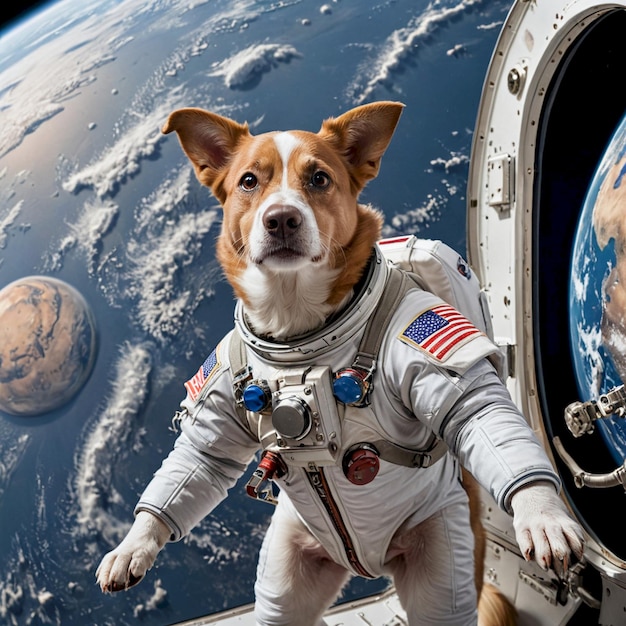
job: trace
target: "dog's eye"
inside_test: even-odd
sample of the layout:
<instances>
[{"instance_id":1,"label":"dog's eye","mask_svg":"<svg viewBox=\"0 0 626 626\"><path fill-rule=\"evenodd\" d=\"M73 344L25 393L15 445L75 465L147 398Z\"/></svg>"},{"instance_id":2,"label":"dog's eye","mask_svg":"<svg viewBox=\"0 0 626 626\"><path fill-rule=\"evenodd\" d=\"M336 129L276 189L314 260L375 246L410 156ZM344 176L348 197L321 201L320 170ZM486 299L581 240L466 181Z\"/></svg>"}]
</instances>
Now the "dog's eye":
<instances>
[{"instance_id":1,"label":"dog's eye","mask_svg":"<svg viewBox=\"0 0 626 626\"><path fill-rule=\"evenodd\" d=\"M329 175L325 171L319 170L312 175L311 180L311 185L319 189L323 189L327 188L330 184L331 180Z\"/></svg>"},{"instance_id":2,"label":"dog's eye","mask_svg":"<svg viewBox=\"0 0 626 626\"><path fill-rule=\"evenodd\" d=\"M256 188L258 184L257 177L253 174L247 171L240 180L239 185L242 189L246 191L250 191Z\"/></svg>"}]
</instances>

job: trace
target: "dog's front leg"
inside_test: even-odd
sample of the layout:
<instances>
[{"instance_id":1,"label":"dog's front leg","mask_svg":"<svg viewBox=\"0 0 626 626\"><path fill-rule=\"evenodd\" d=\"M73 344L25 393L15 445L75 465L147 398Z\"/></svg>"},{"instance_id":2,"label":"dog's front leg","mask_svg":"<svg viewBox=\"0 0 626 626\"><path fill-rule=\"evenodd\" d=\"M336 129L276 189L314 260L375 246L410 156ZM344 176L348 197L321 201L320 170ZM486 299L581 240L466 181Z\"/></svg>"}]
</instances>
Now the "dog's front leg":
<instances>
[{"instance_id":1,"label":"dog's front leg","mask_svg":"<svg viewBox=\"0 0 626 626\"><path fill-rule=\"evenodd\" d=\"M166 524L150 513L143 511L139 511L130 530L118 547L104 556L96 572L97 581L103 592L113 592L126 589L140 582L153 564L159 551L163 548L171 533Z\"/></svg>"},{"instance_id":2,"label":"dog's front leg","mask_svg":"<svg viewBox=\"0 0 626 626\"><path fill-rule=\"evenodd\" d=\"M562 501L559 497L552 483L539 481L520 488L511 498L511 507L514 513L513 522L517 541L526 560L530 561L534 559L544 569L562 567L563 571L567 570L571 551L580 559L582 557L584 540L580 526L571 517Z\"/></svg>"}]
</instances>

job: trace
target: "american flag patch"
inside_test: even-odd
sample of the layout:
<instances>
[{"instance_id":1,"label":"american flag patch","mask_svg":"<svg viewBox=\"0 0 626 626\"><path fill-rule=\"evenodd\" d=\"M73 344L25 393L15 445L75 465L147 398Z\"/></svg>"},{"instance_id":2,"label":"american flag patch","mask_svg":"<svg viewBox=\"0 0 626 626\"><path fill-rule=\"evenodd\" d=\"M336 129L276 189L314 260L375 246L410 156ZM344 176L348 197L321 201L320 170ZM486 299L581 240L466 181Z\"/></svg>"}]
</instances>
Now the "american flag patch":
<instances>
[{"instance_id":1,"label":"american flag patch","mask_svg":"<svg viewBox=\"0 0 626 626\"><path fill-rule=\"evenodd\" d=\"M185 383L185 387L192 401L196 400L205 384L207 383L220 364L217 352L215 349L204 362L193 377Z\"/></svg>"},{"instance_id":2,"label":"american flag patch","mask_svg":"<svg viewBox=\"0 0 626 626\"><path fill-rule=\"evenodd\" d=\"M443 304L432 308L418 315L400 335L400 339L410 345L418 347L428 352L437 359L442 361L470 338L483 333L455 309L447 304Z\"/></svg>"}]
</instances>

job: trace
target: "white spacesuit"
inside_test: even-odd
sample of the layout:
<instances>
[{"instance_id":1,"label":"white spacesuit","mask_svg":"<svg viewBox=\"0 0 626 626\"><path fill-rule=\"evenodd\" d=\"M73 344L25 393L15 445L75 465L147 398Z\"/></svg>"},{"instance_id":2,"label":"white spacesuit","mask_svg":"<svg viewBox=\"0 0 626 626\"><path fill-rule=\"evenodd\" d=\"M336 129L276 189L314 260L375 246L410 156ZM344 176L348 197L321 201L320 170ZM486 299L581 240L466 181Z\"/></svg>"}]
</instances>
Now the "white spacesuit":
<instances>
[{"instance_id":1,"label":"white spacesuit","mask_svg":"<svg viewBox=\"0 0 626 626\"><path fill-rule=\"evenodd\" d=\"M345 311L321 330L285 344L257 337L247 325L243 305L237 304L235 330L227 335L187 385L188 394L182 404L181 435L139 500L135 511L146 510L156 515L170 527L172 541L183 537L224 498L262 447L278 453L282 462L273 480L280 486L279 515L298 517L336 563L357 575L372 577L388 574L388 547L399 527L412 527L445 510L449 518L457 516L466 533L467 498L459 480L459 461L490 493L502 508L508 511L511 492L530 481L543 480L561 485L544 451L509 396L488 357L498 348L483 334L430 293L417 288L409 290L394 311L384 334L365 407L351 406L332 399L334 374L354 364L365 326L381 296L389 268L378 250L358 293ZM250 383L267 394L267 407L258 406L259 414L246 416L236 405L229 345L238 332L245 343L245 361L249 370L238 391ZM257 584L258 614L288 611L270 577ZM470 546L456 567L469 571L464 582L468 606L474 603ZM393 450L432 450L412 467L394 461ZM266 539L258 572L263 572L272 551L271 539ZM392 447L385 455L385 441Z\"/></svg>"}]
</instances>

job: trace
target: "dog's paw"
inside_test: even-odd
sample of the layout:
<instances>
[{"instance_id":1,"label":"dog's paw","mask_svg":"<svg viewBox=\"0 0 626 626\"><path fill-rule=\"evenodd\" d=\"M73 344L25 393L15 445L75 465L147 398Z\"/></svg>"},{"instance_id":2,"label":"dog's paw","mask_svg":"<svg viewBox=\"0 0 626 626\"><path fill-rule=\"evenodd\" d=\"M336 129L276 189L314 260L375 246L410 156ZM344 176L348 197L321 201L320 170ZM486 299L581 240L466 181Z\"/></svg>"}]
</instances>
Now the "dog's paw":
<instances>
[{"instance_id":1,"label":"dog's paw","mask_svg":"<svg viewBox=\"0 0 626 626\"><path fill-rule=\"evenodd\" d=\"M535 560L545 571L552 567L557 571L568 569L572 553L579 559L583 556L584 536L581 527L571 516L551 483L539 482L522 487L512 496L511 505L514 514L513 521L517 541L524 556L527 561Z\"/></svg>"},{"instance_id":2,"label":"dog's paw","mask_svg":"<svg viewBox=\"0 0 626 626\"><path fill-rule=\"evenodd\" d=\"M169 528L151 513L139 512L131 529L119 546L104 556L96 572L97 582L103 592L110 593L127 589L139 583L153 564L158 553L166 542L170 534Z\"/></svg>"},{"instance_id":3,"label":"dog's paw","mask_svg":"<svg viewBox=\"0 0 626 626\"><path fill-rule=\"evenodd\" d=\"M158 549L152 554L151 550L143 548L132 551L131 547L122 543L115 549L104 556L96 572L97 582L103 592L110 593L128 589L141 581L154 562Z\"/></svg>"}]
</instances>

